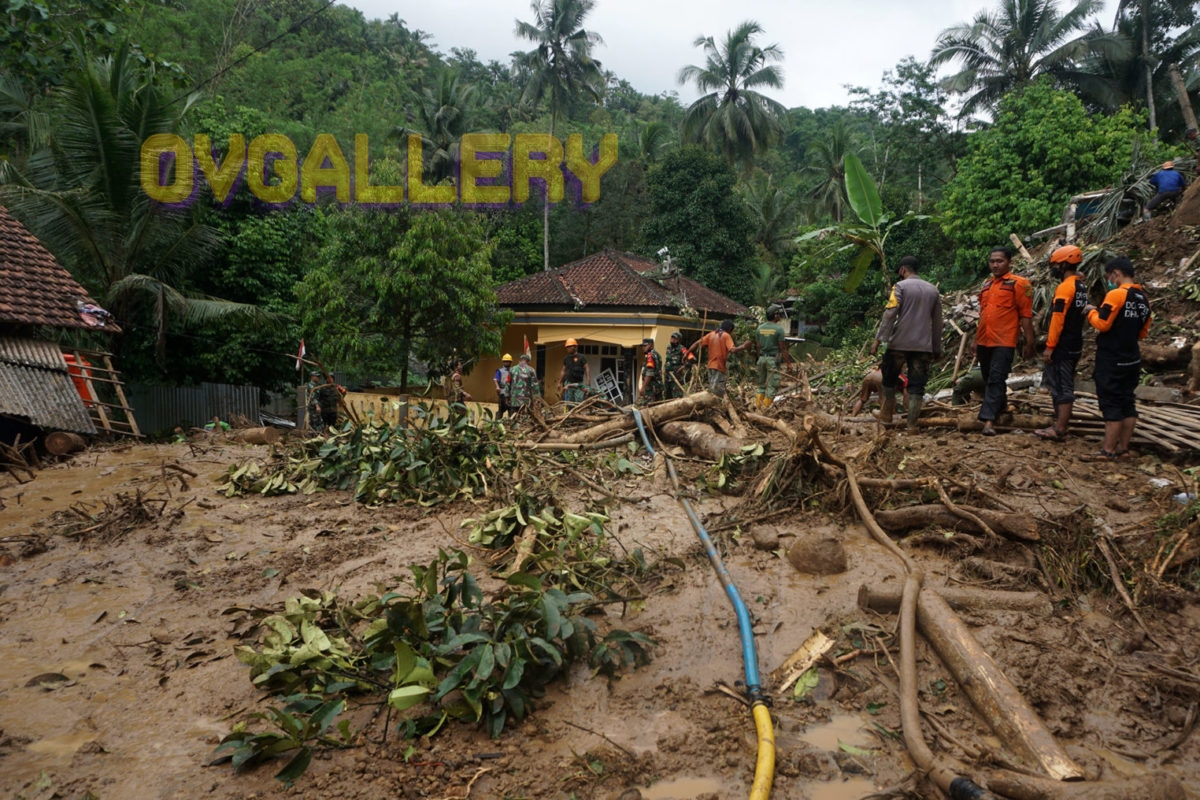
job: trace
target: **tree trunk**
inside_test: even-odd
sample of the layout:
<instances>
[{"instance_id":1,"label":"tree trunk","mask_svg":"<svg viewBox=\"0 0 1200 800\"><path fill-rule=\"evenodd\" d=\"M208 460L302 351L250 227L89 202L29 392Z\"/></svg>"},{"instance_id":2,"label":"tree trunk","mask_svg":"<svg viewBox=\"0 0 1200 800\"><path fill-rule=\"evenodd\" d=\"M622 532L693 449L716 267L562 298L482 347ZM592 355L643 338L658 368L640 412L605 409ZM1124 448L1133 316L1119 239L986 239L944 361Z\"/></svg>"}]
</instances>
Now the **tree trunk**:
<instances>
[{"instance_id":1,"label":"tree trunk","mask_svg":"<svg viewBox=\"0 0 1200 800\"><path fill-rule=\"evenodd\" d=\"M1151 21L1151 0L1142 0L1141 4L1142 24L1141 28L1142 48L1142 56L1145 74L1146 96L1150 131L1157 129L1156 109L1153 91L1153 71L1150 44L1149 28Z\"/></svg>"},{"instance_id":2,"label":"tree trunk","mask_svg":"<svg viewBox=\"0 0 1200 800\"><path fill-rule=\"evenodd\" d=\"M665 441L687 447L694 454L713 461L718 461L722 456L738 454L747 442L718 433L712 426L698 422L667 422L659 427L658 434Z\"/></svg>"},{"instance_id":3,"label":"tree trunk","mask_svg":"<svg viewBox=\"0 0 1200 800\"><path fill-rule=\"evenodd\" d=\"M908 506L889 510L875 511L876 519L883 528L893 532L936 525L949 529L983 533L981 529L971 521L958 516L941 504ZM1025 541L1040 541L1040 535L1037 530L1037 522L1032 516L1022 513L1003 512L960 505L958 507L978 517L998 534Z\"/></svg>"},{"instance_id":4,"label":"tree trunk","mask_svg":"<svg viewBox=\"0 0 1200 800\"><path fill-rule=\"evenodd\" d=\"M1078 780L1084 776L1083 770L1070 759L1020 693L975 639L967 627L936 592L925 587L919 591L917 602L917 622L922 633L954 676L980 714L1005 744L1030 767L1037 767L1056 780Z\"/></svg>"},{"instance_id":5,"label":"tree trunk","mask_svg":"<svg viewBox=\"0 0 1200 800\"><path fill-rule=\"evenodd\" d=\"M641 412L645 426L650 426L657 422L663 422L685 416L702 409L719 407L724 403L723 399L705 391L668 401L650 408L641 409ZM564 436L561 441L571 444L599 441L610 438L628 430L634 429L636 425L632 414L623 414L607 422Z\"/></svg>"}]
</instances>

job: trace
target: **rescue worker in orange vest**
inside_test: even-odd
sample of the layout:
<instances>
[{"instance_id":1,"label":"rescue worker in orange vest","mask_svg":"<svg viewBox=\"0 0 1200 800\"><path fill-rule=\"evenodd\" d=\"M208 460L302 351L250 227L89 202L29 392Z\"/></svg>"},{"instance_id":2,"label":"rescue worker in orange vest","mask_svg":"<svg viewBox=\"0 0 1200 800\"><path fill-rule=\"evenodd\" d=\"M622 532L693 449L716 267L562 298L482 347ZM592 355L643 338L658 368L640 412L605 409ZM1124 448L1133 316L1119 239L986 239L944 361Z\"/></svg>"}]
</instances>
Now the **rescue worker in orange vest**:
<instances>
[{"instance_id":1,"label":"rescue worker in orange vest","mask_svg":"<svg viewBox=\"0 0 1200 800\"><path fill-rule=\"evenodd\" d=\"M978 418L983 424L982 435L996 436L995 419L1007 406L1007 380L1020 337L1024 339L1023 358L1031 358L1035 355L1036 345L1032 322L1032 286L1028 280L1011 272L1012 250L1004 245L991 250L987 264L992 274L984 283L980 292L980 317L973 349L979 361L985 382L985 391Z\"/></svg>"},{"instance_id":2,"label":"rescue worker in orange vest","mask_svg":"<svg viewBox=\"0 0 1200 800\"><path fill-rule=\"evenodd\" d=\"M1043 355L1045 364L1041 383L1049 389L1055 408L1055 418L1052 426L1034 432L1039 438L1055 441L1065 440L1074 402L1074 384L1075 372L1082 350L1083 311L1088 302L1087 287L1077 270L1083 259L1083 251L1076 245L1066 245L1056 249L1050 257L1050 268L1053 275L1060 280L1052 301L1050 321Z\"/></svg>"}]
</instances>

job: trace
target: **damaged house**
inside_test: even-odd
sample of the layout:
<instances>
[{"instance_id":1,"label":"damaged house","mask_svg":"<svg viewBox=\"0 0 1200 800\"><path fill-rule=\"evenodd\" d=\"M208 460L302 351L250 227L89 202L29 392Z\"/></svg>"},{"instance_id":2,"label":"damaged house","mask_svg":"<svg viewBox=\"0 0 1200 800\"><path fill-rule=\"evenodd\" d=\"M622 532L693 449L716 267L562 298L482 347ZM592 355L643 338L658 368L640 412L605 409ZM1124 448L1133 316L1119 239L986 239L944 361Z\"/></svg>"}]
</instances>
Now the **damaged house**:
<instances>
[{"instance_id":1,"label":"damaged house","mask_svg":"<svg viewBox=\"0 0 1200 800\"><path fill-rule=\"evenodd\" d=\"M61 345L55 339L78 341L80 336L63 336L65 332L93 330L105 334L120 333L113 320L54 257L6 208L0 206L0 442L10 445L41 440L53 453L79 439L61 435L65 433L92 436L102 433L139 435L109 353Z\"/></svg>"}]
</instances>

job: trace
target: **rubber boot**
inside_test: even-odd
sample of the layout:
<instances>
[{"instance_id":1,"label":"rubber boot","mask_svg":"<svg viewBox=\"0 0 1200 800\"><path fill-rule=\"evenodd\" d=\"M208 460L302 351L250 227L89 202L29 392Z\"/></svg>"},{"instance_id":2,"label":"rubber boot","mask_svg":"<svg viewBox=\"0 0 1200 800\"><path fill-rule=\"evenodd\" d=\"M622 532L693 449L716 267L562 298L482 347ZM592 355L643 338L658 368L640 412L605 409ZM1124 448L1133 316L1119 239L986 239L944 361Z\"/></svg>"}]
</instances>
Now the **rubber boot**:
<instances>
[{"instance_id":1,"label":"rubber boot","mask_svg":"<svg viewBox=\"0 0 1200 800\"><path fill-rule=\"evenodd\" d=\"M885 425L891 425L896 403L896 393L894 388L887 388L885 387L881 389L882 402L878 416L879 422Z\"/></svg>"},{"instance_id":2,"label":"rubber boot","mask_svg":"<svg viewBox=\"0 0 1200 800\"><path fill-rule=\"evenodd\" d=\"M762 397L762 408L765 410L769 408L773 403L773 397L768 395L763 394Z\"/></svg>"},{"instance_id":3,"label":"rubber boot","mask_svg":"<svg viewBox=\"0 0 1200 800\"><path fill-rule=\"evenodd\" d=\"M755 398L754 404L756 410L762 410L764 407L764 395L761 393L756 393Z\"/></svg>"},{"instance_id":4,"label":"rubber boot","mask_svg":"<svg viewBox=\"0 0 1200 800\"><path fill-rule=\"evenodd\" d=\"M909 431L914 431L918 430L918 421L923 405L923 397L917 395L913 395L908 398L907 419L907 427Z\"/></svg>"}]
</instances>

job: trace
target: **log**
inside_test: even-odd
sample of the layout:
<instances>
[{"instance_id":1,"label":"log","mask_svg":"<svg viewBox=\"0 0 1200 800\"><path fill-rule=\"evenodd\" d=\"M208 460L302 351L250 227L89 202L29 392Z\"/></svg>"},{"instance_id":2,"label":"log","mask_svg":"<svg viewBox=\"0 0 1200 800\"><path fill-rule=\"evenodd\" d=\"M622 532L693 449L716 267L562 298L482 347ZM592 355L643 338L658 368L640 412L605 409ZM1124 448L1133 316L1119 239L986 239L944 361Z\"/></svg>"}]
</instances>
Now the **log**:
<instances>
[{"instance_id":1,"label":"log","mask_svg":"<svg viewBox=\"0 0 1200 800\"><path fill-rule=\"evenodd\" d=\"M1025 775L1008 771L984 771L989 789L1014 800L1134 800L1181 800L1187 796L1181 783L1175 777L1160 773L1152 773L1124 779L1096 782L1073 782L1065 783L1037 776Z\"/></svg>"},{"instance_id":2,"label":"log","mask_svg":"<svg viewBox=\"0 0 1200 800\"><path fill-rule=\"evenodd\" d=\"M684 422L674 421L662 424L658 429L659 438L670 443L687 447L694 454L715 462L725 455L737 455L748 442L719 433L710 425L698 422Z\"/></svg>"},{"instance_id":3,"label":"log","mask_svg":"<svg viewBox=\"0 0 1200 800\"><path fill-rule=\"evenodd\" d=\"M1165 368L1184 365L1190 353L1189 347L1184 346L1159 345L1142 343L1139 347L1141 359L1144 365L1159 368Z\"/></svg>"},{"instance_id":4,"label":"log","mask_svg":"<svg viewBox=\"0 0 1200 800\"><path fill-rule=\"evenodd\" d=\"M936 525L951 529L980 533L985 532L969 520L956 515L943 505L927 504L875 512L876 519L883 528L893 532ZM1000 511L959 505L958 507L978 517L999 534L1024 541L1040 541L1036 519L1025 513Z\"/></svg>"},{"instance_id":5,"label":"log","mask_svg":"<svg viewBox=\"0 0 1200 800\"><path fill-rule=\"evenodd\" d=\"M725 401L709 392L705 391L682 398L675 399L653 406L640 409L644 424L648 426L689 415L699 410L721 406ZM583 443L604 440L636 427L633 416L629 414L622 414L606 422L565 436L559 440L568 443Z\"/></svg>"},{"instance_id":6,"label":"log","mask_svg":"<svg viewBox=\"0 0 1200 800\"><path fill-rule=\"evenodd\" d=\"M1200 341L1193 345L1191 352L1191 360L1189 370L1190 376L1187 391L1193 394L1200 393Z\"/></svg>"},{"instance_id":7,"label":"log","mask_svg":"<svg viewBox=\"0 0 1200 800\"><path fill-rule=\"evenodd\" d=\"M1051 418L1038 415L1021 414L1003 415L1003 417L995 422L995 429L1000 430L1033 430L1045 427L1052 422ZM957 429L961 432L977 432L983 430L983 423L970 414L962 414L957 419Z\"/></svg>"},{"instance_id":8,"label":"log","mask_svg":"<svg viewBox=\"0 0 1200 800\"><path fill-rule=\"evenodd\" d=\"M1007 678L941 596L931 589L922 588L917 599L917 623L921 632L970 698L977 711L1006 745L1020 758L1057 781L1079 780L1085 776L1083 770L1070 759L1017 689Z\"/></svg>"},{"instance_id":9,"label":"log","mask_svg":"<svg viewBox=\"0 0 1200 800\"><path fill-rule=\"evenodd\" d=\"M233 430L229 433L229 437L236 441L252 444L272 444L277 443L280 439L280 433L278 429L270 427L261 427L259 428L249 428Z\"/></svg>"},{"instance_id":10,"label":"log","mask_svg":"<svg viewBox=\"0 0 1200 800\"><path fill-rule=\"evenodd\" d=\"M996 609L1030 612L1046 616L1052 612L1052 603L1046 595L1035 591L1020 592L948 587L924 587L932 591L936 591L953 609L983 610ZM894 613L899 610L901 602L901 587L887 588L864 585L859 588L858 601L859 607L882 613Z\"/></svg>"},{"instance_id":11,"label":"log","mask_svg":"<svg viewBox=\"0 0 1200 800\"><path fill-rule=\"evenodd\" d=\"M55 431L46 435L44 445L47 451L56 456L64 456L85 449L87 445L85 438L75 433L61 431Z\"/></svg>"}]
</instances>

